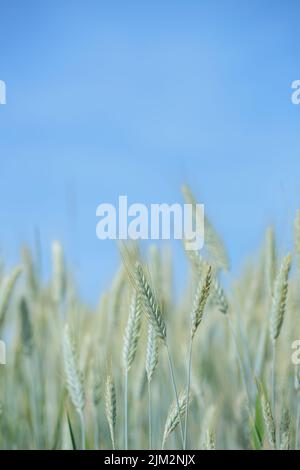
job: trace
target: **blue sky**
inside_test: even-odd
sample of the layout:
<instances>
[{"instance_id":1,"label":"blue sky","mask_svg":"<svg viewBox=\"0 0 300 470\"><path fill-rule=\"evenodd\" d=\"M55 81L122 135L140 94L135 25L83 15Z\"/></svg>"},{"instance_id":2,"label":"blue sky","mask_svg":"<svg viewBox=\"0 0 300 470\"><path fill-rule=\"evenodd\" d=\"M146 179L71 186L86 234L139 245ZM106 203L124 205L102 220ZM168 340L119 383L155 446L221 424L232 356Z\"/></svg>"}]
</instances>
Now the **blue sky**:
<instances>
[{"instance_id":1,"label":"blue sky","mask_svg":"<svg viewBox=\"0 0 300 470\"><path fill-rule=\"evenodd\" d=\"M45 266L49 261L49 245L54 238L62 240L69 261L76 270L83 295L89 300L95 301L101 289L107 286L119 261L114 243L96 240L96 206L102 202L116 203L119 194L127 194L130 202L181 202L180 185L185 182L189 183L225 240L236 273L245 257L257 250L267 224L276 223L281 249L287 248L295 210L300 204L299 178L300 160L299 148L300 107L291 103L291 82L300 78L299 33L299 4L295 1L148 1L54 0L41 2L35 1L0 0L0 78L7 84L7 104L0 107L0 222L0 254L11 264L17 261L21 243L33 244L34 230L38 227L41 234Z\"/></svg>"}]
</instances>

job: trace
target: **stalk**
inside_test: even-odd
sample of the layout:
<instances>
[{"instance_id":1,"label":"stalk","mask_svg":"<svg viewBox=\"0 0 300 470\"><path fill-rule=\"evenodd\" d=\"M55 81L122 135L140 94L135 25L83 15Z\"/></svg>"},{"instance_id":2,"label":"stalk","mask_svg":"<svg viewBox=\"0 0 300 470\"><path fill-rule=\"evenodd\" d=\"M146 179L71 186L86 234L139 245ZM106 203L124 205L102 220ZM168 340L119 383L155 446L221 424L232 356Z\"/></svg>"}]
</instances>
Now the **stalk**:
<instances>
[{"instance_id":1,"label":"stalk","mask_svg":"<svg viewBox=\"0 0 300 470\"><path fill-rule=\"evenodd\" d=\"M95 450L98 450L99 448L99 430L98 419L97 414L95 409L93 421L94 427L94 446Z\"/></svg>"},{"instance_id":2,"label":"stalk","mask_svg":"<svg viewBox=\"0 0 300 470\"><path fill-rule=\"evenodd\" d=\"M170 371L173 388L176 400L176 403L179 420L180 430L182 442L183 447L184 445L184 438L182 422L181 418L179 402L177 389L176 387L174 373L173 367L168 346L166 342L166 347L168 360Z\"/></svg>"},{"instance_id":3,"label":"stalk","mask_svg":"<svg viewBox=\"0 0 300 470\"><path fill-rule=\"evenodd\" d=\"M109 427L111 440L112 444L113 450L115 450L115 430L117 414L116 392L114 382L112 376L108 374L106 384L105 403L105 407L106 415Z\"/></svg>"},{"instance_id":4,"label":"stalk","mask_svg":"<svg viewBox=\"0 0 300 470\"><path fill-rule=\"evenodd\" d=\"M300 406L299 395L298 397L297 404L296 421L295 439L295 450L298 450L299 446L299 433L300 415Z\"/></svg>"},{"instance_id":5,"label":"stalk","mask_svg":"<svg viewBox=\"0 0 300 470\"><path fill-rule=\"evenodd\" d=\"M230 319L229 315L227 315L227 319L228 323L234 342L236 354L240 370L243 383L247 397L249 407L249 411L250 413L251 402L251 398L247 383L245 372L242 359L238 347L236 335Z\"/></svg>"},{"instance_id":6,"label":"stalk","mask_svg":"<svg viewBox=\"0 0 300 470\"><path fill-rule=\"evenodd\" d=\"M242 359L238 348L237 340L235 332L230 319L229 315L227 315L227 319L230 331L231 331L235 347L236 354L239 367L241 375L244 388L246 393L248 405L247 408L248 415L250 420L253 425L254 421L251 410L251 398L247 383L245 372ZM256 427L254 425L254 429L257 436L259 438L258 434L257 433Z\"/></svg>"},{"instance_id":7,"label":"stalk","mask_svg":"<svg viewBox=\"0 0 300 470\"><path fill-rule=\"evenodd\" d=\"M272 395L271 396L271 400L272 408L274 416L275 418L275 414L276 394L276 343L274 340L272 343L272 362L271 381L271 391Z\"/></svg>"},{"instance_id":8,"label":"stalk","mask_svg":"<svg viewBox=\"0 0 300 470\"><path fill-rule=\"evenodd\" d=\"M125 426L124 430L125 442L125 450L128 450L128 371L126 368L125 375L124 394L124 404L125 420L124 418Z\"/></svg>"},{"instance_id":9,"label":"stalk","mask_svg":"<svg viewBox=\"0 0 300 470\"><path fill-rule=\"evenodd\" d=\"M151 385L152 378L158 362L158 345L156 336L152 326L149 325L148 330L147 350L146 357L146 370L148 386L148 415L149 447L150 451L152 448L152 420Z\"/></svg>"},{"instance_id":10,"label":"stalk","mask_svg":"<svg viewBox=\"0 0 300 470\"><path fill-rule=\"evenodd\" d=\"M84 417L82 411L78 412L80 420L81 434L81 446L82 450L85 450L85 426Z\"/></svg>"},{"instance_id":11,"label":"stalk","mask_svg":"<svg viewBox=\"0 0 300 470\"><path fill-rule=\"evenodd\" d=\"M190 340L189 350L188 357L188 364L187 383L187 397L191 396L190 395L190 391L191 371L192 353L192 349L193 339L191 335ZM187 430L188 420L189 404L189 400L188 398L187 403L185 415L184 434L184 450L186 450L187 444Z\"/></svg>"},{"instance_id":12,"label":"stalk","mask_svg":"<svg viewBox=\"0 0 300 470\"><path fill-rule=\"evenodd\" d=\"M151 396L151 383L152 382L148 381L148 420L149 438L149 450L152 450L152 415Z\"/></svg>"}]
</instances>

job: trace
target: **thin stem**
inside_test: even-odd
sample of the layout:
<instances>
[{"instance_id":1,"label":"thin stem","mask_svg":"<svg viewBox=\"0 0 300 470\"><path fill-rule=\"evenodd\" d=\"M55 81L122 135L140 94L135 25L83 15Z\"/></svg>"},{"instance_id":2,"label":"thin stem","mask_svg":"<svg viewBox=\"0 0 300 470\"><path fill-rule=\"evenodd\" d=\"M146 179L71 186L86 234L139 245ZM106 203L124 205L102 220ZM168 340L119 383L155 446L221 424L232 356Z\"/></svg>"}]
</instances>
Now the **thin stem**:
<instances>
[{"instance_id":1,"label":"thin stem","mask_svg":"<svg viewBox=\"0 0 300 470\"><path fill-rule=\"evenodd\" d=\"M81 438L82 444L81 446L82 450L85 450L85 425L83 413L84 412L80 411L79 414L81 429Z\"/></svg>"},{"instance_id":2,"label":"thin stem","mask_svg":"<svg viewBox=\"0 0 300 470\"><path fill-rule=\"evenodd\" d=\"M272 343L272 374L271 381L272 379L271 390L271 394L272 392L271 399L272 407L274 418L275 420L275 411L276 391L276 347L276 343L274 340Z\"/></svg>"},{"instance_id":3,"label":"thin stem","mask_svg":"<svg viewBox=\"0 0 300 470\"><path fill-rule=\"evenodd\" d=\"M192 353L192 346L193 340L191 335L190 340L189 350L188 363L187 382L187 404L185 414L184 436L184 450L186 450L187 442L187 429L188 419L189 403L190 387L191 373Z\"/></svg>"},{"instance_id":4,"label":"thin stem","mask_svg":"<svg viewBox=\"0 0 300 470\"><path fill-rule=\"evenodd\" d=\"M149 450L152 450L152 419L151 400L151 383L152 382L148 381L148 420L149 438Z\"/></svg>"},{"instance_id":5,"label":"thin stem","mask_svg":"<svg viewBox=\"0 0 300 470\"><path fill-rule=\"evenodd\" d=\"M237 359L242 379L243 385L245 389L248 404L247 409L250 421L253 423L254 421L251 410L251 404L252 402L250 394L248 387L244 368L242 359L239 350L236 336L229 314L227 314L227 319L229 328L231 332L234 342ZM254 427L253 425L257 438L259 438L255 425Z\"/></svg>"},{"instance_id":6,"label":"thin stem","mask_svg":"<svg viewBox=\"0 0 300 470\"><path fill-rule=\"evenodd\" d=\"M96 407L95 407L93 423L94 425L94 446L95 450L99 449L99 429L98 420L97 411Z\"/></svg>"},{"instance_id":7,"label":"thin stem","mask_svg":"<svg viewBox=\"0 0 300 470\"><path fill-rule=\"evenodd\" d=\"M125 424L124 434L125 436L125 450L128 450L128 370L126 369L125 373L125 377L124 396L124 400Z\"/></svg>"},{"instance_id":8,"label":"thin stem","mask_svg":"<svg viewBox=\"0 0 300 470\"><path fill-rule=\"evenodd\" d=\"M181 436L182 442L183 447L184 445L184 438L182 422L180 412L179 402L177 390L175 382L174 372L172 363L171 359L168 345L166 344L167 353L169 366L171 375L172 383L176 400L177 409L179 421Z\"/></svg>"},{"instance_id":9,"label":"thin stem","mask_svg":"<svg viewBox=\"0 0 300 470\"><path fill-rule=\"evenodd\" d=\"M256 357L254 369L254 373L256 377L260 377L262 369L266 346L268 335L268 326L266 322L265 324L262 328L258 342L256 352Z\"/></svg>"},{"instance_id":10,"label":"thin stem","mask_svg":"<svg viewBox=\"0 0 300 470\"><path fill-rule=\"evenodd\" d=\"M249 409L250 411L251 404L252 402L246 379L245 372L242 359L238 347L236 335L230 319L229 314L227 314L227 317L229 328L232 334L235 346L236 354L240 370L243 383L246 392L248 403Z\"/></svg>"},{"instance_id":11,"label":"thin stem","mask_svg":"<svg viewBox=\"0 0 300 470\"><path fill-rule=\"evenodd\" d=\"M300 416L300 405L299 396L297 396L297 405L296 422L295 439L295 450L298 450L299 446L299 434Z\"/></svg>"}]
</instances>

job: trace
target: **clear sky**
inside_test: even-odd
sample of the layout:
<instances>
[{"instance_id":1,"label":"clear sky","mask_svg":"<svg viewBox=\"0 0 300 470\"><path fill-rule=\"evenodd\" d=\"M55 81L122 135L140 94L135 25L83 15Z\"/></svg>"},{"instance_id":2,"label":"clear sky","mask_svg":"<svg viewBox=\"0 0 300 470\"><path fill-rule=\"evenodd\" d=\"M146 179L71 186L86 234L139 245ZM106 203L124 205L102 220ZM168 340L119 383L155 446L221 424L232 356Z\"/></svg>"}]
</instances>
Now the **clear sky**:
<instances>
[{"instance_id":1,"label":"clear sky","mask_svg":"<svg viewBox=\"0 0 300 470\"><path fill-rule=\"evenodd\" d=\"M296 207L300 205L300 107L291 104L291 82L300 78L299 30L300 4L296 1L201 1L153 0L149 1L53 0L38 1L0 0L0 78L7 84L7 104L0 107L0 254L12 265L18 258L20 245L25 242L33 245L35 227L40 229L45 262L47 267L51 239L62 239L69 261L76 270L83 295L94 302L100 290L107 285L117 265L117 251L113 242L97 241L95 210L101 202L117 203L118 194L127 194L130 202L152 203L181 201L180 187L185 181L189 183L225 240L232 260L233 270L237 270L246 256L256 251L268 223L276 223L282 248L287 243Z\"/></svg>"}]
</instances>

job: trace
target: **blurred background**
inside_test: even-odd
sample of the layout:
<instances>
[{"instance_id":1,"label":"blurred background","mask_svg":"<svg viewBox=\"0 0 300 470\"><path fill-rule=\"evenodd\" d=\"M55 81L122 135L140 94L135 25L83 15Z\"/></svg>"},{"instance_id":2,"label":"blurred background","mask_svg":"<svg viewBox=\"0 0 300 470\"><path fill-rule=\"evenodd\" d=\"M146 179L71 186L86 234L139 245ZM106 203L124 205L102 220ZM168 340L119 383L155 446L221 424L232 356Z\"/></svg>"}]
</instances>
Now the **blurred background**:
<instances>
[{"instance_id":1,"label":"blurred background","mask_svg":"<svg viewBox=\"0 0 300 470\"><path fill-rule=\"evenodd\" d=\"M0 0L0 77L7 85L7 104L0 107L0 256L12 264L19 258L20 246L25 243L33 246L40 239L44 274L47 278L51 240L62 240L68 260L76 271L81 293L88 302L95 303L101 290L109 284L118 263L118 252L114 242L96 239L96 207L103 202L117 204L119 194L128 194L129 203L138 202L146 204L182 202L180 187L184 182L190 185L224 239L231 258L233 273L238 271L246 257L258 248L266 226L272 222L277 226L280 246L285 247L289 240L296 208L300 205L299 179L300 159L299 149L300 107L291 103L291 82L300 78L299 33L300 4L296 1L176 1L138 1L64 0L38 1ZM176 269L180 273L183 257L180 242L176 242L178 257Z\"/></svg>"}]
</instances>

